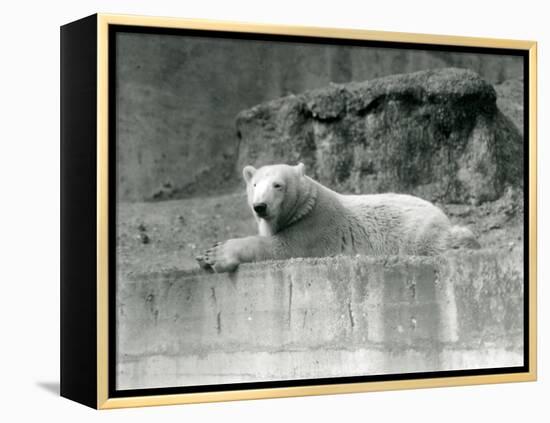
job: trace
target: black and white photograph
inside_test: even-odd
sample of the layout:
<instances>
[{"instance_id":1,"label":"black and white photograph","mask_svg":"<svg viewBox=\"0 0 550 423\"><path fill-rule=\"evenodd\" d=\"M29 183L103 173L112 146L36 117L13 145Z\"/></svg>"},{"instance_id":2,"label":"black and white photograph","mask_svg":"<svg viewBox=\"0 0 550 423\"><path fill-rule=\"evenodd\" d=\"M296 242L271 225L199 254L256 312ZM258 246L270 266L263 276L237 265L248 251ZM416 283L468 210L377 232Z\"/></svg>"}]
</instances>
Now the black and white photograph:
<instances>
[{"instance_id":1,"label":"black and white photograph","mask_svg":"<svg viewBox=\"0 0 550 423\"><path fill-rule=\"evenodd\" d=\"M185 30L175 31L118 27L111 34L111 151L114 205L112 279L114 334L114 390L122 394L160 388L184 388L190 391L272 386L279 387L449 376L509 373L527 368L528 353L526 310L528 159L526 110L527 56L518 50L406 44L374 41Z\"/></svg>"},{"instance_id":2,"label":"black and white photograph","mask_svg":"<svg viewBox=\"0 0 550 423\"><path fill-rule=\"evenodd\" d=\"M344 419L394 423L547 423L550 385L550 306L546 279L550 272L550 191L544 187L550 180L550 93L545 76L550 74L550 28L543 1L502 2L417 0L361 1L280 0L269 3L250 0L61 1L9 0L3 3L2 68L2 258L2 421L116 422L333 423Z\"/></svg>"},{"instance_id":3,"label":"black and white photograph","mask_svg":"<svg viewBox=\"0 0 550 423\"><path fill-rule=\"evenodd\" d=\"M2 422L150 423L191 422L210 423L348 423L341 420L394 423L547 423L550 383L550 291L550 220L550 119L550 27L544 1L503 2L417 0L357 1L280 0L269 3L250 0L8 1L2 3L2 203L2 354Z\"/></svg>"}]
</instances>

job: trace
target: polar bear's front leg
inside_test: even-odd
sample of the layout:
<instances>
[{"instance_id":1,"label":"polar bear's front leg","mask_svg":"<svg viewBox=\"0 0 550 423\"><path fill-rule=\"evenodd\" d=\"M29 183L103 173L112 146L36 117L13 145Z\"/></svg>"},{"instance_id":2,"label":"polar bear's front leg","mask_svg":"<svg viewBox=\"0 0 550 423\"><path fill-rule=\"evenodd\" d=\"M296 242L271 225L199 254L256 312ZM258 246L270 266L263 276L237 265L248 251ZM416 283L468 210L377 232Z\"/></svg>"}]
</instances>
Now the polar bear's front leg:
<instances>
[{"instance_id":1,"label":"polar bear's front leg","mask_svg":"<svg viewBox=\"0 0 550 423\"><path fill-rule=\"evenodd\" d=\"M277 247L276 242L273 237L251 236L250 237L231 239L224 242L219 242L196 258L202 268L209 270L213 270L218 273L235 271L239 264L244 263L277 258L277 251L281 250Z\"/></svg>"}]
</instances>

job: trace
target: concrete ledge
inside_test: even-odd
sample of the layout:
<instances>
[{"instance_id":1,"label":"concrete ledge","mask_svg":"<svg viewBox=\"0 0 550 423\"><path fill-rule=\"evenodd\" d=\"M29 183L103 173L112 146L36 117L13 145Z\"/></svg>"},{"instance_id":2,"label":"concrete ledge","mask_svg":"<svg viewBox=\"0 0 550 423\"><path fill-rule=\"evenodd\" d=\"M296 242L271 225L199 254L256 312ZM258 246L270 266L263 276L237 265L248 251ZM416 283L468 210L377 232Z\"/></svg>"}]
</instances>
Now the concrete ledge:
<instances>
[{"instance_id":1,"label":"concrete ledge","mask_svg":"<svg viewBox=\"0 0 550 423\"><path fill-rule=\"evenodd\" d=\"M300 259L244 265L233 275L169 271L162 273L125 276L119 275L117 290L117 378L118 389L327 377L491 367L518 366L523 365L523 259L517 255L503 257L491 252L458 252L435 258L419 257L340 257L317 259Z\"/></svg>"}]
</instances>

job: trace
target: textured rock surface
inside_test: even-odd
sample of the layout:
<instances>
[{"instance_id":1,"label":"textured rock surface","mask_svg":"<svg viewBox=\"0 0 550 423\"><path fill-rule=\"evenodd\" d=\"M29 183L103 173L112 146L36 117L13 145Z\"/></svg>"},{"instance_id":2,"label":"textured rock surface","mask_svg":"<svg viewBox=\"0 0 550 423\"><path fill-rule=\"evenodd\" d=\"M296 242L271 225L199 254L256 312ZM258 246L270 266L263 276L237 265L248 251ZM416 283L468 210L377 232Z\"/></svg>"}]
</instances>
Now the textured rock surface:
<instances>
[{"instance_id":1,"label":"textured rock surface","mask_svg":"<svg viewBox=\"0 0 550 423\"><path fill-rule=\"evenodd\" d=\"M237 129L240 142L237 169L247 164L260 165L276 162L305 162L310 175L334 189L346 192L367 193L391 191L411 193L433 201L476 204L500 198L507 186L521 184L523 165L522 137L515 125L497 109L495 89L472 71L453 68L390 76L360 83L334 84L329 87L283 98L262 104L240 113L237 119Z\"/></svg>"},{"instance_id":2,"label":"textured rock surface","mask_svg":"<svg viewBox=\"0 0 550 423\"><path fill-rule=\"evenodd\" d=\"M524 84L522 79L513 79L502 82L502 83L494 86L497 93L497 103L498 107L505 115L511 119L518 129L518 130L523 136L524 128L524 100L523 96Z\"/></svg>"},{"instance_id":3,"label":"textured rock surface","mask_svg":"<svg viewBox=\"0 0 550 423\"><path fill-rule=\"evenodd\" d=\"M311 378L511 366L523 365L523 272L521 254L512 253L505 256L486 251L454 253L435 258L405 257L400 258L338 257L319 259L295 259L287 261L244 265L233 275L175 271L127 275L119 279L117 289L117 382L119 388L137 388Z\"/></svg>"}]
</instances>

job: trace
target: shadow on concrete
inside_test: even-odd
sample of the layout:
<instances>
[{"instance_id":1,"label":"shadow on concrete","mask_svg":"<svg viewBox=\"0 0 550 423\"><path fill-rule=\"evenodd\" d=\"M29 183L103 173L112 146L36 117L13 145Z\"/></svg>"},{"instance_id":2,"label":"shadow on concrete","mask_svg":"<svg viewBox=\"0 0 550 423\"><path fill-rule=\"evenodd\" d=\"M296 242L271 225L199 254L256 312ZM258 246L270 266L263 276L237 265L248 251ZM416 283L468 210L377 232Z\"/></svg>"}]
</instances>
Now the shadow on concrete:
<instances>
[{"instance_id":1,"label":"shadow on concrete","mask_svg":"<svg viewBox=\"0 0 550 423\"><path fill-rule=\"evenodd\" d=\"M60 394L60 383L57 381L50 381L48 382L37 382L36 385L46 391L54 395L59 396Z\"/></svg>"}]
</instances>

